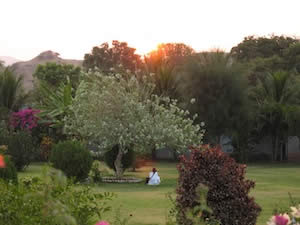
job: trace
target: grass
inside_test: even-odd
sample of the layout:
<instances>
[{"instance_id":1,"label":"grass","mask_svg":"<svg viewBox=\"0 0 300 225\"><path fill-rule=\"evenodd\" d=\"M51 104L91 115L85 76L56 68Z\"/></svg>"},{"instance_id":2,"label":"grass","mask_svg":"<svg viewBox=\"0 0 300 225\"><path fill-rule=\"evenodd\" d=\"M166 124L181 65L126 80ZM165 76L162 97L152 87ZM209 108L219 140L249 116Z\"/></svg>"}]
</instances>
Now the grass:
<instances>
[{"instance_id":1,"label":"grass","mask_svg":"<svg viewBox=\"0 0 300 225\"><path fill-rule=\"evenodd\" d=\"M164 225L166 221L166 215L171 206L171 202L167 199L166 194L172 192L174 197L178 174L175 163L167 163L156 163L155 167L158 168L162 183L158 186L149 186L142 183L136 184L113 184L103 183L93 186L93 191L108 192L113 192L117 194L117 198L112 203L115 209L121 207L122 217L131 217L128 224L133 225ZM256 201L263 209L256 225L265 225L272 214L275 208L286 208L290 205L289 192L295 200L300 200L300 164L262 164L260 165L249 165L247 169L247 177L256 182L256 187L251 191L251 195L255 197ZM33 164L25 172L20 173L20 177L27 176L40 176L41 172L42 164ZM145 178L151 169L150 167L144 167L135 172L128 172L127 175L136 177ZM106 219L111 221L117 215L110 215Z\"/></svg>"}]
</instances>

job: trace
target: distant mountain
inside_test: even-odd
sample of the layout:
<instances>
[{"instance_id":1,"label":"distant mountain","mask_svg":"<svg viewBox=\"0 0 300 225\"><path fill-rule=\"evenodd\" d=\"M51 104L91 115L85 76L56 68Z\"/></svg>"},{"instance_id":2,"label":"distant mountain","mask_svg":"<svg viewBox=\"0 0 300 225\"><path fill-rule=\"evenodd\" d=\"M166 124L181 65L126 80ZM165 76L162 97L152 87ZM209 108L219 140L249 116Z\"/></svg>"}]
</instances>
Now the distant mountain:
<instances>
[{"instance_id":1,"label":"distant mountain","mask_svg":"<svg viewBox=\"0 0 300 225\"><path fill-rule=\"evenodd\" d=\"M13 64L12 67L17 74L22 75L23 75L24 79L24 86L25 90L32 90L33 88L33 78L32 74L35 72L36 68L39 64L44 64L48 62L55 62L61 64L72 64L75 66L82 66L82 60L63 59L59 57L59 53L58 53L51 51L45 51L40 54L36 57L28 61L18 62Z\"/></svg>"},{"instance_id":2,"label":"distant mountain","mask_svg":"<svg viewBox=\"0 0 300 225\"><path fill-rule=\"evenodd\" d=\"M15 63L21 61L17 59L9 56L0 56L0 61L3 61L5 66L9 66Z\"/></svg>"}]
</instances>

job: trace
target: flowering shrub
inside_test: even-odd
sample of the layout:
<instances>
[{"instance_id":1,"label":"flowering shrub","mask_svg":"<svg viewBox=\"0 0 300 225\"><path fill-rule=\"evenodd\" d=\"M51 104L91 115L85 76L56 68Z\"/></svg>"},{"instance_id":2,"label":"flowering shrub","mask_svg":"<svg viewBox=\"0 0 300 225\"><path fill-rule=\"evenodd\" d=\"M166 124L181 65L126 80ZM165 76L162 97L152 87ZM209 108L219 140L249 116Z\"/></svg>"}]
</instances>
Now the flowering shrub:
<instances>
[{"instance_id":1,"label":"flowering shrub","mask_svg":"<svg viewBox=\"0 0 300 225\"><path fill-rule=\"evenodd\" d=\"M177 207L178 211L177 218L177 223L184 225L190 225L195 224L192 220L188 218L188 212L198 207L204 206L202 205L197 196L197 189L200 185L204 185L208 187L207 198L206 197L207 205L212 211L212 215L223 225L255 225L257 217L261 209L254 201L254 198L248 196L250 189L254 187L255 183L253 181L245 179L245 172L246 166L237 163L218 148L211 148L205 147L192 149L190 160L186 158L181 158L181 162L178 166L179 174L179 178L177 190Z\"/></svg>"},{"instance_id":2,"label":"flowering shrub","mask_svg":"<svg viewBox=\"0 0 300 225\"><path fill-rule=\"evenodd\" d=\"M40 110L28 109L24 109L17 112L12 113L10 122L11 126L15 129L19 129L31 131L34 127L37 127L38 123L37 125L38 117L35 115L37 114L41 111Z\"/></svg>"},{"instance_id":3,"label":"flowering shrub","mask_svg":"<svg viewBox=\"0 0 300 225\"><path fill-rule=\"evenodd\" d=\"M97 142L99 150L106 151L117 145L120 147L114 163L116 170L116 175L118 178L122 177L124 170L122 166L122 157L127 151L128 145L134 152L148 153L157 148L168 147L177 151L186 151L188 146L195 146L202 143L204 131L203 127L194 123L195 117L191 118L188 111L183 110L178 106L177 101L152 95L151 85L143 84L133 77L126 79L120 75L112 76L108 76L98 73L88 73L77 89L75 98L69 110L73 111L64 118L65 124L65 131L70 135Z\"/></svg>"},{"instance_id":4,"label":"flowering shrub","mask_svg":"<svg viewBox=\"0 0 300 225\"><path fill-rule=\"evenodd\" d=\"M268 220L267 225L300 225L300 205L297 206L299 207L291 207L292 213L291 211L288 215L287 213L275 215L271 217L269 221Z\"/></svg>"}]
</instances>

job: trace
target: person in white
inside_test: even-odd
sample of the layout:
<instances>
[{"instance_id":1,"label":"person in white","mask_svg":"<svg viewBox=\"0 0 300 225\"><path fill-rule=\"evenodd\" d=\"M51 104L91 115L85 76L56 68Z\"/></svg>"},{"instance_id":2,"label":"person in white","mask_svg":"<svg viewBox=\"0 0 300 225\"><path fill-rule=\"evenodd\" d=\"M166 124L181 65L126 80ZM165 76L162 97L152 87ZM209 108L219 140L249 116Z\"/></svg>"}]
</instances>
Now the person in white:
<instances>
[{"instance_id":1,"label":"person in white","mask_svg":"<svg viewBox=\"0 0 300 225\"><path fill-rule=\"evenodd\" d=\"M149 178L148 185L159 185L160 183L160 178L156 169L157 168L153 168L152 170L153 171L149 173Z\"/></svg>"}]
</instances>

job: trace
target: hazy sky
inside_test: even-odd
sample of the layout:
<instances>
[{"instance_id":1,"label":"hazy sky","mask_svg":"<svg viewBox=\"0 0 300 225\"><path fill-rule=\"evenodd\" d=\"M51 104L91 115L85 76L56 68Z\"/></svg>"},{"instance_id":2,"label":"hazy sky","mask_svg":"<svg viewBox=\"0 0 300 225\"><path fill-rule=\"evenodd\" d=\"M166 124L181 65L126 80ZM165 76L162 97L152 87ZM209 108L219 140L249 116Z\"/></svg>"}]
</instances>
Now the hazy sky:
<instances>
[{"instance_id":1,"label":"hazy sky","mask_svg":"<svg viewBox=\"0 0 300 225\"><path fill-rule=\"evenodd\" d=\"M49 0L0 0L0 56L11 56L23 60L31 59L43 51L52 50L60 53L63 58L73 58L80 59L95 46L107 41L116 40L128 42L131 47L135 47L139 53L143 54L155 48L159 43L168 42L183 42L198 50L206 50L217 47L228 51L233 46L242 41L245 36L254 35L282 34L300 36L300 0L184 0L180 1L174 0Z\"/></svg>"}]
</instances>

